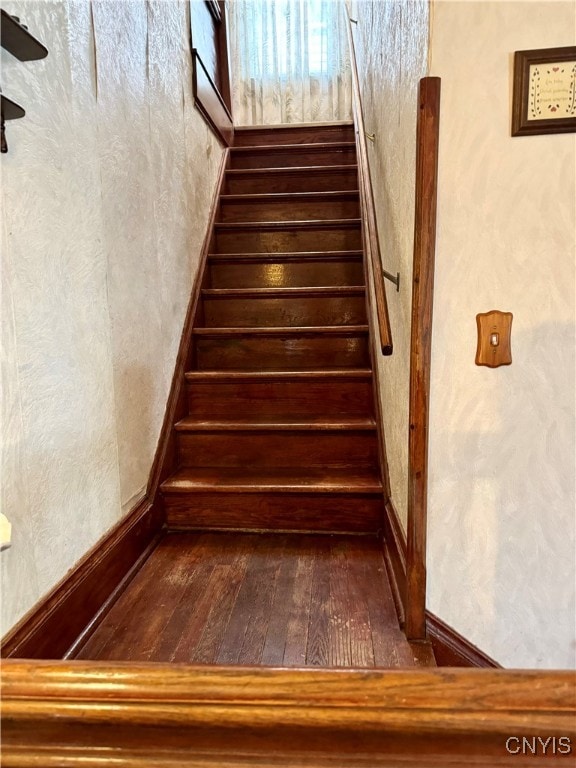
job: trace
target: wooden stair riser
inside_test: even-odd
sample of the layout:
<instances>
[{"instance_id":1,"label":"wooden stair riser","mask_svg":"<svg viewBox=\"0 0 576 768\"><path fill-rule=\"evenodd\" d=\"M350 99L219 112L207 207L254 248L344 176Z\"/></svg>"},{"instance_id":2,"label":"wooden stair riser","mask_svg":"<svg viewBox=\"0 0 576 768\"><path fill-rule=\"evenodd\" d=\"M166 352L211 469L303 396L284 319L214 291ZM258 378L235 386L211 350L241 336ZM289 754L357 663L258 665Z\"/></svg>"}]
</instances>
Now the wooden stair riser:
<instances>
[{"instance_id":1,"label":"wooden stair riser","mask_svg":"<svg viewBox=\"0 0 576 768\"><path fill-rule=\"evenodd\" d=\"M224 190L225 194L291 193L316 192L339 190L358 190L358 179L357 168L354 164L347 167L333 166L326 166L319 169L314 166L300 168L276 169L261 169L228 171Z\"/></svg>"},{"instance_id":2,"label":"wooden stair riser","mask_svg":"<svg viewBox=\"0 0 576 768\"><path fill-rule=\"evenodd\" d=\"M293 196L280 195L276 197L258 196L221 197L219 221L226 222L265 221L282 221L336 219L351 219L359 217L359 205L358 194L354 192L347 192L342 194L332 195L321 193L310 196Z\"/></svg>"},{"instance_id":3,"label":"wooden stair riser","mask_svg":"<svg viewBox=\"0 0 576 768\"><path fill-rule=\"evenodd\" d=\"M299 147L267 147L232 149L230 168L235 169L275 168L290 167L341 165L356 165L356 152L354 144L346 144L322 145L317 147L306 145Z\"/></svg>"},{"instance_id":4,"label":"wooden stair riser","mask_svg":"<svg viewBox=\"0 0 576 768\"><path fill-rule=\"evenodd\" d=\"M382 500L377 494L260 493L219 493L215 491L184 494L165 494L163 499L168 527L173 530L216 529L255 529L332 532L374 533L382 527Z\"/></svg>"},{"instance_id":5,"label":"wooden stair riser","mask_svg":"<svg viewBox=\"0 0 576 768\"><path fill-rule=\"evenodd\" d=\"M323 260L266 260L261 262L244 260L212 260L209 265L210 284L213 288L302 287L364 285L363 266L361 256L337 259Z\"/></svg>"},{"instance_id":6,"label":"wooden stair riser","mask_svg":"<svg viewBox=\"0 0 576 768\"><path fill-rule=\"evenodd\" d=\"M278 371L353 368L369 367L370 361L367 334L360 333L346 335L288 336L284 338L280 336L261 336L253 335L225 337L196 337L195 348L197 369L203 371L226 370Z\"/></svg>"},{"instance_id":7,"label":"wooden stair riser","mask_svg":"<svg viewBox=\"0 0 576 768\"><path fill-rule=\"evenodd\" d=\"M327 379L323 381L303 381L298 380L276 381L225 382L189 383L187 389L189 415L201 420L242 418L267 419L361 417L371 417L373 413L372 386L370 379L343 381Z\"/></svg>"},{"instance_id":8,"label":"wooden stair riser","mask_svg":"<svg viewBox=\"0 0 576 768\"><path fill-rule=\"evenodd\" d=\"M262 146L268 144L278 145L283 144L306 144L318 142L355 142L354 124L343 124L341 125L302 125L275 127L271 130L268 126L244 128L236 128L234 135L234 146Z\"/></svg>"},{"instance_id":9,"label":"wooden stair riser","mask_svg":"<svg viewBox=\"0 0 576 768\"><path fill-rule=\"evenodd\" d=\"M335 251L358 250L362 249L362 241L360 224L341 224L330 226L302 226L286 223L285 225L267 228L217 225L214 238L215 251L219 253L261 253L265 254L282 253L292 253L316 251Z\"/></svg>"},{"instance_id":10,"label":"wooden stair riser","mask_svg":"<svg viewBox=\"0 0 576 768\"><path fill-rule=\"evenodd\" d=\"M330 296L306 298L299 296L292 298L225 298L203 297L204 322L209 327L273 327L286 326L293 327L322 325L360 325L366 322L365 296L363 292L359 295L345 296Z\"/></svg>"},{"instance_id":11,"label":"wooden stair riser","mask_svg":"<svg viewBox=\"0 0 576 768\"><path fill-rule=\"evenodd\" d=\"M240 431L196 432L178 432L177 437L178 460L181 466L210 467L246 467L248 472L250 467L296 467L304 465L310 467L376 467L378 460L378 448L375 430L357 431L346 430L330 432L304 430L300 432L280 431L259 432L250 430L245 432Z\"/></svg>"}]
</instances>

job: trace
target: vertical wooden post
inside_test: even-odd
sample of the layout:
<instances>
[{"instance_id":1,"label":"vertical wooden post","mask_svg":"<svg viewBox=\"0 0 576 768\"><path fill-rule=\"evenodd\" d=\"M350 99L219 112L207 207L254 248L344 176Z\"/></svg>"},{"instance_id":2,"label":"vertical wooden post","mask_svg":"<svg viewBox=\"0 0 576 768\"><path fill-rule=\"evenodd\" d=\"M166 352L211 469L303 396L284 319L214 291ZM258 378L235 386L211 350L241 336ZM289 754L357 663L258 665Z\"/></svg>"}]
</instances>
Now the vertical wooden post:
<instances>
[{"instance_id":1,"label":"vertical wooden post","mask_svg":"<svg viewBox=\"0 0 576 768\"><path fill-rule=\"evenodd\" d=\"M425 77L420 82L418 108L416 172L415 227L414 245L410 377L409 450L409 480L408 497L406 634L409 640L424 640L426 636L426 539L427 517L427 473L430 367L436 227L437 179L440 93L440 77Z\"/></svg>"}]
</instances>

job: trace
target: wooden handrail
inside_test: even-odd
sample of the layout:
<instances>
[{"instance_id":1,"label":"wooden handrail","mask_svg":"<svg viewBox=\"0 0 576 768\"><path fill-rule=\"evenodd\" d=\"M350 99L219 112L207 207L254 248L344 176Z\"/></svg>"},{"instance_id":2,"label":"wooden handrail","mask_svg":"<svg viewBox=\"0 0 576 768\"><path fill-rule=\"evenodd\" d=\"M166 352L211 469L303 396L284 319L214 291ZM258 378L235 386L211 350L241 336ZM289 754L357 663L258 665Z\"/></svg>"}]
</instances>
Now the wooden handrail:
<instances>
[{"instance_id":1,"label":"wooden handrail","mask_svg":"<svg viewBox=\"0 0 576 768\"><path fill-rule=\"evenodd\" d=\"M392 333L390 324L381 256L379 242L369 165L358 72L351 23L347 14L347 25L351 65L353 100L353 108L357 151L361 214L363 225L363 237L365 254L371 265L371 270L373 278L378 324L379 344L383 355L391 355L393 351ZM347 11L343 2L344 12Z\"/></svg>"},{"instance_id":2,"label":"wooden handrail","mask_svg":"<svg viewBox=\"0 0 576 768\"><path fill-rule=\"evenodd\" d=\"M426 555L428 428L433 292L435 255L438 151L439 137L440 77L427 77L420 80L417 128L415 216L410 369L409 442L407 552L407 583L405 631L410 640L423 640L426 636Z\"/></svg>"},{"instance_id":3,"label":"wooden handrail","mask_svg":"<svg viewBox=\"0 0 576 768\"><path fill-rule=\"evenodd\" d=\"M173 664L139 664L91 662L7 661L2 665L3 767L75 765L96 767L199 766L295 765L384 766L412 765L420 767L469 764L491 766L512 763L506 740L517 737L568 739L572 745L576 736L575 676L571 672L440 669L416 670L291 670L226 667L195 667ZM518 741L507 743L516 751ZM530 765L540 764L530 755ZM525 765L520 756L514 764Z\"/></svg>"}]
</instances>

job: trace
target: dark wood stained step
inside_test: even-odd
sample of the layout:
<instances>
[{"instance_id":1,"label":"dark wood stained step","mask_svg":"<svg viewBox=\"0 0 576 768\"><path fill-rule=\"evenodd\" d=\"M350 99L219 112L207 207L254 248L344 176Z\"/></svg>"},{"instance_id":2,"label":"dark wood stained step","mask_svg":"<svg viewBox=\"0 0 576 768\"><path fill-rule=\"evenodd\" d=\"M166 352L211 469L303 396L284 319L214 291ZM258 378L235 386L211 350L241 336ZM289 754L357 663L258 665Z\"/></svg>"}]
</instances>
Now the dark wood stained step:
<instances>
[{"instance_id":1,"label":"dark wood stained step","mask_svg":"<svg viewBox=\"0 0 576 768\"><path fill-rule=\"evenodd\" d=\"M370 368L358 369L290 371L256 371L252 372L240 371L189 371L184 375L189 382L200 383L212 383L246 381L289 381L293 380L309 382L314 379L327 380L352 379L371 380L372 372Z\"/></svg>"},{"instance_id":2,"label":"dark wood stained step","mask_svg":"<svg viewBox=\"0 0 576 768\"><path fill-rule=\"evenodd\" d=\"M278 193L274 192L238 194L224 194L220 195L220 201L225 203L238 202L252 202L256 203L277 202L292 202L301 200L308 201L321 200L354 199L358 199L358 192L355 190L332 190L326 191Z\"/></svg>"},{"instance_id":3,"label":"dark wood stained step","mask_svg":"<svg viewBox=\"0 0 576 768\"><path fill-rule=\"evenodd\" d=\"M296 167L318 165L356 165L356 147L354 142L332 142L320 143L257 146L251 147L232 147L230 151L231 162L230 169L236 169Z\"/></svg>"},{"instance_id":4,"label":"dark wood stained step","mask_svg":"<svg viewBox=\"0 0 576 768\"><path fill-rule=\"evenodd\" d=\"M234 146L261 146L269 144L288 144L345 141L354 141L355 131L353 123L347 122L333 124L326 124L318 123L270 126L249 126L235 127L234 138Z\"/></svg>"},{"instance_id":5,"label":"dark wood stained step","mask_svg":"<svg viewBox=\"0 0 576 768\"><path fill-rule=\"evenodd\" d=\"M213 327L224 326L294 326L357 325L366 322L366 311L365 292L363 287L304 288L222 289L206 289L202 291L203 309L203 316L205 324Z\"/></svg>"},{"instance_id":6,"label":"dark wood stained step","mask_svg":"<svg viewBox=\"0 0 576 768\"><path fill-rule=\"evenodd\" d=\"M268 231L291 229L315 229L328 230L333 227L339 227L356 228L361 226L361 219L355 217L350 219L318 220L294 220L289 222L283 221L262 221L232 223L218 222L214 225L217 231L253 231L261 229ZM361 250L360 249L331 249L334 250ZM236 251L232 251L229 253L236 253ZM292 253L300 253L296 251ZM260 253L256 251L253 253Z\"/></svg>"},{"instance_id":7,"label":"dark wood stained step","mask_svg":"<svg viewBox=\"0 0 576 768\"><path fill-rule=\"evenodd\" d=\"M202 298L226 300L236 298L252 299L279 298L289 299L298 298L319 298L327 296L363 296L365 292L364 286L320 286L316 287L280 288L273 287L244 289L240 288L213 289L202 289Z\"/></svg>"},{"instance_id":8,"label":"dark wood stained step","mask_svg":"<svg viewBox=\"0 0 576 768\"><path fill-rule=\"evenodd\" d=\"M208 467L199 469L187 467L179 470L162 484L161 489L163 493L195 493L209 490L220 493L231 493L235 492L258 493L265 491L272 493L301 493L382 494L381 481L376 470L359 468L346 470L335 468L328 469L299 467L277 467L273 469L260 468Z\"/></svg>"},{"instance_id":9,"label":"dark wood stained step","mask_svg":"<svg viewBox=\"0 0 576 768\"><path fill-rule=\"evenodd\" d=\"M376 423L372 418L339 419L329 420L325 418L320 418L305 420L284 419L268 420L258 420L247 418L239 420L227 420L219 421L209 420L201 421L191 416L178 421L174 426L177 431L189 432L250 431L256 432L283 431L297 432L304 431L376 431Z\"/></svg>"},{"instance_id":10,"label":"dark wood stained step","mask_svg":"<svg viewBox=\"0 0 576 768\"><path fill-rule=\"evenodd\" d=\"M374 427L351 429L261 429L257 430L249 429L202 431L176 431L177 454L180 466L207 467L211 466L234 467L276 467L305 465L311 467L367 467L377 467L378 455L377 435Z\"/></svg>"},{"instance_id":11,"label":"dark wood stained step","mask_svg":"<svg viewBox=\"0 0 576 768\"><path fill-rule=\"evenodd\" d=\"M232 155L239 157L256 154L267 156L277 151L290 153L291 151L296 155L312 150L317 153L330 152L338 148L346 149L355 148L355 141L321 141L323 142L265 144L239 147L240 146L234 146L230 148ZM272 168L273 166L266 166Z\"/></svg>"},{"instance_id":12,"label":"dark wood stained step","mask_svg":"<svg viewBox=\"0 0 576 768\"><path fill-rule=\"evenodd\" d=\"M200 370L305 370L355 368L369 366L368 327L363 326L330 326L319 328L198 328L194 330L196 359L196 368Z\"/></svg>"},{"instance_id":13,"label":"dark wood stained step","mask_svg":"<svg viewBox=\"0 0 576 768\"><path fill-rule=\"evenodd\" d=\"M188 415L200 419L223 419L246 418L254 420L280 420L352 418L372 418L374 411L371 370L352 369L331 371L241 372L190 372L186 374L188 406Z\"/></svg>"},{"instance_id":14,"label":"dark wood stained step","mask_svg":"<svg viewBox=\"0 0 576 768\"><path fill-rule=\"evenodd\" d=\"M268 491L248 493L244 489L238 492L223 493L213 489L201 492L164 494L163 501L168 529L174 531L220 530L253 531L296 531L306 533L324 532L333 533L376 534L383 526L383 504L381 494L360 492L356 493L272 492Z\"/></svg>"},{"instance_id":15,"label":"dark wood stained step","mask_svg":"<svg viewBox=\"0 0 576 768\"><path fill-rule=\"evenodd\" d=\"M208 265L210 284L213 288L281 288L349 286L364 286L365 282L362 252L338 252L287 254L211 254L208 258Z\"/></svg>"},{"instance_id":16,"label":"dark wood stained step","mask_svg":"<svg viewBox=\"0 0 576 768\"><path fill-rule=\"evenodd\" d=\"M208 255L208 260L211 261L235 263L240 261L245 262L263 263L285 261L318 261L322 263L327 263L334 260L362 260L363 255L361 250L350 250L346 251L323 251L301 252L275 253L212 253Z\"/></svg>"},{"instance_id":17,"label":"dark wood stained step","mask_svg":"<svg viewBox=\"0 0 576 768\"><path fill-rule=\"evenodd\" d=\"M374 533L382 527L383 489L376 469L361 467L336 468L316 467L243 467L228 467L182 468L162 484L161 489L168 525L173 530L224 529L277 530Z\"/></svg>"},{"instance_id":18,"label":"dark wood stained step","mask_svg":"<svg viewBox=\"0 0 576 768\"><path fill-rule=\"evenodd\" d=\"M355 335L368 335L368 325L358 325L356 326L318 326L296 327L250 327L204 328L198 327L193 330L194 335L207 338L237 337L248 336L281 337L287 338L305 336L336 336L340 335L348 337Z\"/></svg>"},{"instance_id":19,"label":"dark wood stained step","mask_svg":"<svg viewBox=\"0 0 576 768\"><path fill-rule=\"evenodd\" d=\"M338 190L358 190L358 173L356 163L345 165L288 167L271 169L267 168L227 170L226 175L224 193L229 194L264 193L316 192Z\"/></svg>"},{"instance_id":20,"label":"dark wood stained step","mask_svg":"<svg viewBox=\"0 0 576 768\"><path fill-rule=\"evenodd\" d=\"M339 251L359 250L362 248L361 219L338 219L334 220L278 222L216 223L214 230L215 252L222 253L295 253L325 250L330 252Z\"/></svg>"},{"instance_id":21,"label":"dark wood stained step","mask_svg":"<svg viewBox=\"0 0 576 768\"><path fill-rule=\"evenodd\" d=\"M332 191L327 192L278 193L229 195L221 195L219 221L225 222L264 221L326 220L359 218L359 197L356 191Z\"/></svg>"}]
</instances>

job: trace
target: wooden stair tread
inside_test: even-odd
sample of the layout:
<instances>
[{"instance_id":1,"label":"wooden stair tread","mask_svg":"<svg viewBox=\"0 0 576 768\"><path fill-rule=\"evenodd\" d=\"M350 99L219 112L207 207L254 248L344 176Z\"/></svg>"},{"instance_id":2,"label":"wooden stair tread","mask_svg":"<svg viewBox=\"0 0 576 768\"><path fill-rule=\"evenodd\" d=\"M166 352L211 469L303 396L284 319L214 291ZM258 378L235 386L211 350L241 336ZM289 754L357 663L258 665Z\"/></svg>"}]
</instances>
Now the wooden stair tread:
<instances>
[{"instance_id":1,"label":"wooden stair tread","mask_svg":"<svg viewBox=\"0 0 576 768\"><path fill-rule=\"evenodd\" d=\"M243 146L234 146L229 149L233 155L240 155L258 152L259 153L288 152L293 153L315 151L321 152L325 151L329 152L334 150L345 149L356 149L356 145L355 141L337 141L335 142L319 142L307 143L285 144L267 144Z\"/></svg>"},{"instance_id":2,"label":"wooden stair tread","mask_svg":"<svg viewBox=\"0 0 576 768\"><path fill-rule=\"evenodd\" d=\"M297 221L347 219L359 217L360 207L358 190L346 190L344 186L342 189L317 191L301 190L276 190L272 189L240 190L230 194L221 194L220 198L218 218L219 222L237 223L250 221L287 222Z\"/></svg>"},{"instance_id":3,"label":"wooden stair tread","mask_svg":"<svg viewBox=\"0 0 576 768\"><path fill-rule=\"evenodd\" d=\"M357 164L334 164L332 165L311 165L284 167L285 166L264 168L229 169L225 172L231 176L246 175L252 176L257 175L261 175L265 176L271 173L286 175L308 174L317 172L322 174L327 173L335 173L345 171L357 171Z\"/></svg>"},{"instance_id":4,"label":"wooden stair tread","mask_svg":"<svg viewBox=\"0 0 576 768\"><path fill-rule=\"evenodd\" d=\"M336 153L322 155L317 158L310 155L299 155L290 162L288 156L276 157L266 155L238 158L240 167L231 168L226 173L223 194L288 194L293 193L347 191L359 194L359 182L358 167L355 157L347 155L345 160ZM250 164L249 159L256 161Z\"/></svg>"},{"instance_id":5,"label":"wooden stair tread","mask_svg":"<svg viewBox=\"0 0 576 768\"><path fill-rule=\"evenodd\" d=\"M311 492L318 493L360 493L377 494L382 492L382 484L376 470L364 469L312 468L308 469L299 467L271 468L212 467L196 468L186 467L177 471L162 484L161 488L164 493L181 493L207 491L260 493L263 491L285 493Z\"/></svg>"},{"instance_id":6,"label":"wooden stair tread","mask_svg":"<svg viewBox=\"0 0 576 768\"><path fill-rule=\"evenodd\" d=\"M239 261L243 261L259 263L265 262L288 261L326 261L348 259L361 260L363 255L361 251L316 251L304 252L276 253L233 253L229 254L223 253L212 253L208 255L209 261L235 262Z\"/></svg>"},{"instance_id":7,"label":"wooden stair tread","mask_svg":"<svg viewBox=\"0 0 576 768\"><path fill-rule=\"evenodd\" d=\"M223 431L336 431L376 431L376 422L371 418L363 418L329 419L325 418L295 419L269 419L257 421L251 418L228 420L201 420L191 417L186 417L175 423L175 429L179 431L200 432Z\"/></svg>"},{"instance_id":8,"label":"wooden stair tread","mask_svg":"<svg viewBox=\"0 0 576 768\"><path fill-rule=\"evenodd\" d=\"M289 131L297 131L308 128L312 128L316 131L324 129L354 128L354 123L352 119L346 120L313 121L309 122L278 123L267 125L240 125L235 127L235 132L242 134L249 134L255 132L260 132L271 133Z\"/></svg>"},{"instance_id":9,"label":"wooden stair tread","mask_svg":"<svg viewBox=\"0 0 576 768\"><path fill-rule=\"evenodd\" d=\"M247 203L252 202L256 203L261 202L275 202L299 200L310 201L328 201L344 199L358 199L358 190L338 190L336 191L291 192L271 193L248 193L226 194L220 195L220 201L224 203L231 202Z\"/></svg>"},{"instance_id":10,"label":"wooden stair tread","mask_svg":"<svg viewBox=\"0 0 576 768\"><path fill-rule=\"evenodd\" d=\"M295 379L323 379L327 378L340 379L354 379L358 378L371 379L372 375L371 369L351 369L288 371L190 371L185 374L186 380L192 382L210 382L235 381L239 380L246 381L279 381Z\"/></svg>"},{"instance_id":11,"label":"wooden stair tread","mask_svg":"<svg viewBox=\"0 0 576 768\"><path fill-rule=\"evenodd\" d=\"M362 219L356 218L351 219L318 219L287 221L258 221L236 222L216 222L214 226L216 230L225 231L246 229L259 231L264 230L289 229L312 229L316 228L327 229L338 227L360 227Z\"/></svg>"},{"instance_id":12,"label":"wooden stair tread","mask_svg":"<svg viewBox=\"0 0 576 768\"><path fill-rule=\"evenodd\" d=\"M287 144L334 141L352 141L355 137L355 125L349 121L344 122L340 121L335 123L329 122L296 123L268 125L246 126L239 126L235 127L233 146L245 146L262 145L268 142L275 144Z\"/></svg>"},{"instance_id":13,"label":"wooden stair tread","mask_svg":"<svg viewBox=\"0 0 576 768\"><path fill-rule=\"evenodd\" d=\"M310 166L327 165L358 165L356 143L350 136L337 136L325 141L297 142L293 143L284 141L274 143L256 142L241 146L234 146L230 148L230 168L236 170L243 169Z\"/></svg>"},{"instance_id":14,"label":"wooden stair tread","mask_svg":"<svg viewBox=\"0 0 576 768\"><path fill-rule=\"evenodd\" d=\"M215 299L238 298L310 298L328 296L362 296L365 292L365 286L320 286L316 287L287 287L243 288L218 288L202 289L202 297Z\"/></svg>"},{"instance_id":15,"label":"wooden stair tread","mask_svg":"<svg viewBox=\"0 0 576 768\"><path fill-rule=\"evenodd\" d=\"M214 225L214 251L225 253L238 253L257 252L267 254L293 252L360 250L362 246L361 233L361 218L331 218L287 220L283 221L219 222Z\"/></svg>"},{"instance_id":16,"label":"wooden stair tread","mask_svg":"<svg viewBox=\"0 0 576 768\"><path fill-rule=\"evenodd\" d=\"M341 325L335 325L333 326L292 326L270 327L219 327L215 328L205 327L198 327L193 330L194 335L209 337L254 335L273 336L332 335L368 334L368 325L349 326Z\"/></svg>"}]
</instances>

